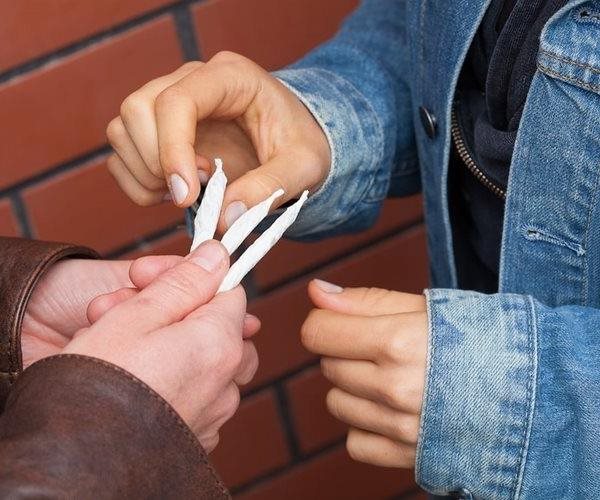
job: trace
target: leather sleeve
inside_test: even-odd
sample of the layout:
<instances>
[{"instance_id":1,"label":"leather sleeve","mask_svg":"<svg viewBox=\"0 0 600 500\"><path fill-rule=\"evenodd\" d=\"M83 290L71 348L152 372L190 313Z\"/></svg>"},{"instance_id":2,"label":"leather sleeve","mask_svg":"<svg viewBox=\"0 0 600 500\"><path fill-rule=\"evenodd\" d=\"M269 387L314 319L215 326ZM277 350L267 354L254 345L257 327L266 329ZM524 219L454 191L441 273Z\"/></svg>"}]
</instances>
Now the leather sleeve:
<instances>
[{"instance_id":1,"label":"leather sleeve","mask_svg":"<svg viewBox=\"0 0 600 500\"><path fill-rule=\"evenodd\" d=\"M97 359L78 355L58 355L38 361L25 370L15 382L7 400L5 411L0 418L0 498L159 498L163 499L210 498L229 498L227 491L215 474L195 436L169 404L150 388L132 375L113 365Z\"/></svg>"},{"instance_id":2,"label":"leather sleeve","mask_svg":"<svg viewBox=\"0 0 600 500\"><path fill-rule=\"evenodd\" d=\"M22 321L28 301L35 286L48 268L57 261L67 257L88 258L98 258L97 254L88 248L60 243L53 243L16 238L0 237L0 412L2 410L6 396L11 386L22 370L22 358L20 336Z\"/></svg>"}]
</instances>

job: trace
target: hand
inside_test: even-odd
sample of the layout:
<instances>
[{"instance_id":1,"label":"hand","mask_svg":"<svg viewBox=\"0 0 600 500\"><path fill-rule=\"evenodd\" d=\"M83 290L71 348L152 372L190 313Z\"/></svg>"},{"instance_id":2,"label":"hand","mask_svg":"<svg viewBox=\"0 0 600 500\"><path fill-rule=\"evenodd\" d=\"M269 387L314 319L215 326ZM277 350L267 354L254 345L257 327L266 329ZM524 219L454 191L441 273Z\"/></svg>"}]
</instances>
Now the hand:
<instances>
[{"instance_id":1,"label":"hand","mask_svg":"<svg viewBox=\"0 0 600 500\"><path fill-rule=\"evenodd\" d=\"M355 288L343 288L315 279L309 286L309 295L318 309L312 310L302 328L302 342L308 350L322 356L321 365L323 374L334 386L327 395L326 404L332 415L350 426L347 441L348 453L356 460L380 466L410 468L414 467L426 368L428 323L424 297L379 289Z\"/></svg>"},{"instance_id":2,"label":"hand","mask_svg":"<svg viewBox=\"0 0 600 500\"><path fill-rule=\"evenodd\" d=\"M170 403L196 434L207 452L217 445L219 428L236 412L239 401L238 385L249 382L256 371L258 360L255 348L251 341L243 339L246 299L242 287L214 296L228 268L228 256L224 247L216 241L208 241L185 259L177 258L158 271L158 276L140 291L123 289L108 296L100 297L89 305L89 315L94 316L92 325L78 332L62 352L92 356L107 361L124 369L146 383Z\"/></svg>"},{"instance_id":3,"label":"hand","mask_svg":"<svg viewBox=\"0 0 600 500\"><path fill-rule=\"evenodd\" d=\"M115 151L109 160L108 167L120 186L133 201L141 205L150 205L162 202L169 186L177 206L188 207L196 201L200 192L199 177L205 181L212 167L209 159L222 156L229 180L239 179L229 185L225 197L219 231L223 232L243 212L281 187L287 193L276 202L281 204L307 189L314 190L327 176L330 163L329 145L324 133L314 118L297 97L275 78L250 60L233 53L221 52L206 63L198 62L187 63L174 72L150 82L126 98L121 107L121 114L108 125L107 136Z\"/></svg>"},{"instance_id":4,"label":"hand","mask_svg":"<svg viewBox=\"0 0 600 500\"><path fill-rule=\"evenodd\" d=\"M67 259L54 264L37 284L28 303L23 320L21 338L23 360L24 368L42 358L59 353L71 339L75 332L89 325L86 312L89 302L99 295L109 293L121 288L132 286L128 273L132 261L111 261L72 259Z\"/></svg>"}]
</instances>

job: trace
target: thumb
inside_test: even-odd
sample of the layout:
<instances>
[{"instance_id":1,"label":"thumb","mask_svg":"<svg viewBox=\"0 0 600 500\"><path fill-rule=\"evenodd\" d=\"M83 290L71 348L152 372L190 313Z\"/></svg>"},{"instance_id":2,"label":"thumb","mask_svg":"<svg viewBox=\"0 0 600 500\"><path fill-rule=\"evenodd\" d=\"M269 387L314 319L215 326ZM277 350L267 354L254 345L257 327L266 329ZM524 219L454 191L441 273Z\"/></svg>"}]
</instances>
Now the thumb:
<instances>
[{"instance_id":1,"label":"thumb","mask_svg":"<svg viewBox=\"0 0 600 500\"><path fill-rule=\"evenodd\" d=\"M311 163L307 156L303 158L296 154L287 154L276 156L259 167L248 172L231 183L226 191L223 204L224 208L218 229L223 234L243 213L265 199L279 189L283 189L285 194L274 202L272 210L288 201L297 197L305 190L317 185L321 182L321 169Z\"/></svg>"},{"instance_id":2,"label":"thumb","mask_svg":"<svg viewBox=\"0 0 600 500\"><path fill-rule=\"evenodd\" d=\"M310 282L308 290L310 298L317 307L351 315L375 316L424 311L426 307L425 297L421 295L411 294L377 288L344 288L321 280L315 279Z\"/></svg>"},{"instance_id":3,"label":"thumb","mask_svg":"<svg viewBox=\"0 0 600 500\"><path fill-rule=\"evenodd\" d=\"M210 240L200 245L197 249L176 265L159 276L142 290L129 300L116 306L97 323L105 320L113 322L110 326L117 330L125 328L138 332L149 332L181 320L200 306L211 300L215 295L228 269L228 255L226 250L218 241Z\"/></svg>"}]
</instances>

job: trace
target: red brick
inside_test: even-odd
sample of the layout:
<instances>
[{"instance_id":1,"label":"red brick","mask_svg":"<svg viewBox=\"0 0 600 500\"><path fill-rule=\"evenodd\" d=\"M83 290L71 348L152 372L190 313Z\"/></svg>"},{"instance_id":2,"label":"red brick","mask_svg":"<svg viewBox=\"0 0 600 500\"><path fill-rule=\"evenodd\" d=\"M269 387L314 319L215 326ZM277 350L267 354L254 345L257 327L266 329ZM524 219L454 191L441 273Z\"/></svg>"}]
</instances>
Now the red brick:
<instances>
[{"instance_id":1,"label":"red brick","mask_svg":"<svg viewBox=\"0 0 600 500\"><path fill-rule=\"evenodd\" d=\"M263 289L296 275L310 268L339 256L346 254L354 249L382 236L393 232L412 222L418 221L422 215L421 196L413 196L407 198L391 199L386 201L377 224L371 229L355 235L337 237L314 243L302 243L286 240L279 243L261 262L254 271L254 278L258 286Z\"/></svg>"},{"instance_id":2,"label":"red brick","mask_svg":"<svg viewBox=\"0 0 600 500\"><path fill-rule=\"evenodd\" d=\"M142 245L136 250L121 255L118 257L125 259L135 259L147 255L186 255L189 251L191 240L184 229L180 229L174 233Z\"/></svg>"},{"instance_id":3,"label":"red brick","mask_svg":"<svg viewBox=\"0 0 600 500\"><path fill-rule=\"evenodd\" d=\"M13 211L11 207L10 201L5 199L6 200L0 200L0 236L18 236L20 233Z\"/></svg>"},{"instance_id":4,"label":"red brick","mask_svg":"<svg viewBox=\"0 0 600 500\"><path fill-rule=\"evenodd\" d=\"M420 293L427 283L427 261L424 230L420 228L399 235L377 244L303 278L282 287L253 301L250 306L250 311L261 318L263 325L262 330L255 339L262 363L252 385L255 386L300 366L313 358L300 344L298 332L311 306L306 294L306 286L310 277L317 276L345 286L374 286L416 293Z\"/></svg>"},{"instance_id":5,"label":"red brick","mask_svg":"<svg viewBox=\"0 0 600 500\"><path fill-rule=\"evenodd\" d=\"M413 471L380 468L352 461L342 447L296 467L246 492L235 496L235 500L328 500L333 499L356 500L371 500L386 499L414 488Z\"/></svg>"},{"instance_id":6,"label":"red brick","mask_svg":"<svg viewBox=\"0 0 600 500\"><path fill-rule=\"evenodd\" d=\"M45 0L0 0L0 31L2 38L0 45L0 70L6 69L32 58L69 44L94 33L109 28L143 13L167 4L172 0L139 0L132 2L117 0L53 0L49 2Z\"/></svg>"},{"instance_id":7,"label":"red brick","mask_svg":"<svg viewBox=\"0 0 600 500\"><path fill-rule=\"evenodd\" d=\"M197 35L203 55L207 59L220 50L229 50L240 53L269 69L278 68L297 59L315 46L331 37L338 29L341 19L357 5L357 0L287 0L283 2L279 0L208 0L194 8L194 13Z\"/></svg>"},{"instance_id":8,"label":"red brick","mask_svg":"<svg viewBox=\"0 0 600 500\"><path fill-rule=\"evenodd\" d=\"M314 367L293 378L286 386L292 417L301 451L307 453L343 437L347 431L347 426L331 416L325 407L325 397L331 385L322 375L319 367Z\"/></svg>"},{"instance_id":9,"label":"red brick","mask_svg":"<svg viewBox=\"0 0 600 500\"><path fill-rule=\"evenodd\" d=\"M7 147L0 148L0 187L12 184L105 144L105 131L107 124L117 113L121 102L128 94L152 78L171 71L183 62L173 20L166 16L158 20L80 52L73 56L11 81L0 87L0 106L3 118L0 122L0 136Z\"/></svg>"},{"instance_id":10,"label":"red brick","mask_svg":"<svg viewBox=\"0 0 600 500\"><path fill-rule=\"evenodd\" d=\"M223 428L220 434L220 443L211 456L211 460L229 488L235 487L267 472L283 465L290 460L272 391L266 391L243 400L237 413Z\"/></svg>"},{"instance_id":11,"label":"red brick","mask_svg":"<svg viewBox=\"0 0 600 500\"><path fill-rule=\"evenodd\" d=\"M136 206L125 196L114 181L102 161L57 176L46 182L34 186L24 191L23 198L30 216L31 224L36 237L43 239L64 241L88 245L103 253L111 251L130 243L143 236L181 221L184 213L169 203L147 208Z\"/></svg>"}]
</instances>

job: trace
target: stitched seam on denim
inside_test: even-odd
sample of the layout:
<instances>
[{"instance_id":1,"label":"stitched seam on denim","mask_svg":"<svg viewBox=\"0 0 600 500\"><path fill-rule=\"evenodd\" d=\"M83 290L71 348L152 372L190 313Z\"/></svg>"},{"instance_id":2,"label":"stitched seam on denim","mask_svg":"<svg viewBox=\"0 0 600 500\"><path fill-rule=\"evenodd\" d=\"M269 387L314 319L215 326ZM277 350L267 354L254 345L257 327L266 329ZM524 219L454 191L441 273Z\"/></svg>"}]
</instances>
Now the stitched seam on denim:
<instances>
[{"instance_id":1,"label":"stitched seam on denim","mask_svg":"<svg viewBox=\"0 0 600 500\"><path fill-rule=\"evenodd\" d=\"M314 105L303 93L296 89L293 85L283 78L277 76L277 71L272 75L297 97L307 108L322 129L327 139L331 152L331 159L330 170L322 186L314 193L309 198L309 202L311 197L317 196L326 190L330 184L336 170L337 151L331 136L330 132L323 122L321 118L317 113ZM305 69L292 69L287 71L299 72L310 71Z\"/></svg>"},{"instance_id":2,"label":"stitched seam on denim","mask_svg":"<svg viewBox=\"0 0 600 500\"><path fill-rule=\"evenodd\" d=\"M179 415L166 400L145 383L132 374L118 366L98 358L77 354L60 354L41 359L29 367L27 371L31 372L33 367L54 362L62 358L73 358L95 363L105 368L116 372L124 376L137 385L161 405L167 414L184 433L187 439L197 452L201 445L186 423L182 419ZM206 454L197 453L202 463L206 464L211 475L215 480L224 494L228 495L228 492L216 474L208 460Z\"/></svg>"},{"instance_id":3,"label":"stitched seam on denim","mask_svg":"<svg viewBox=\"0 0 600 500\"><path fill-rule=\"evenodd\" d=\"M543 72L550 76L552 76L570 83L573 83L583 88L596 92L600 92L600 85L593 85L586 82L580 79L572 77L567 76L555 71L540 63L538 63L538 68Z\"/></svg>"},{"instance_id":4,"label":"stitched seam on denim","mask_svg":"<svg viewBox=\"0 0 600 500\"><path fill-rule=\"evenodd\" d=\"M429 382L433 377L433 372L434 368L432 363L435 347L435 338L436 334L434 328L434 317L436 317L435 308L431 307L434 300L432 294L436 294L433 290L427 289L424 292L426 296L426 306L428 318L428 331L430 338L428 345L426 374L424 384L424 392L421 410L421 417L418 436L418 448L416 452L415 471L416 481L423 486L431 486L431 484L423 481L421 466L424 440L422 438L427 425L428 417L427 407L429 396Z\"/></svg>"},{"instance_id":5,"label":"stitched seam on denim","mask_svg":"<svg viewBox=\"0 0 600 500\"><path fill-rule=\"evenodd\" d=\"M540 49L539 52L549 57L565 63L574 65L582 68L587 69L595 73L600 73L600 68L565 57L544 49Z\"/></svg>"},{"instance_id":6,"label":"stitched seam on denim","mask_svg":"<svg viewBox=\"0 0 600 500\"><path fill-rule=\"evenodd\" d=\"M382 158L385 141L383 126L377 113L368 99L366 99L353 83L333 72L323 68L316 67L314 68L303 68L289 71L323 73L329 76L334 80L346 85L353 94L354 98L361 101L370 112L377 131L378 141L383 146L376 149L381 153L377 158L373 157L371 165L377 164ZM324 183L321 187L313 196L325 191L326 187L328 187L333 177L337 155L333 142L328 129L314 109L313 103L301 92L294 88L292 84L278 77L281 82L295 94L300 100L306 104L310 111L317 121L326 135L330 145L332 154L332 168ZM374 182L374 176L372 176L369 184L366 185L361 194L357 193L357 199L363 197L371 188ZM358 209L359 203L352 204L356 209L347 212L347 217L342 222L348 221L353 216L361 210ZM324 78L328 85L331 85L330 79Z\"/></svg>"},{"instance_id":7,"label":"stitched seam on denim","mask_svg":"<svg viewBox=\"0 0 600 500\"><path fill-rule=\"evenodd\" d=\"M575 253L580 257L586 254L586 250L582 245L562 239L535 226L531 225L527 225L523 227L523 233L525 238L530 241L541 241L563 247L567 248Z\"/></svg>"},{"instance_id":8,"label":"stitched seam on denim","mask_svg":"<svg viewBox=\"0 0 600 500\"><path fill-rule=\"evenodd\" d=\"M537 385L539 364L538 363L538 341L537 318L532 297L528 296L525 297L527 308L527 318L530 346L529 352L532 352L532 363L533 363L531 376L528 383L527 394L527 401L531 400L525 431L524 441L519 462L519 471L515 488L514 498L517 499L520 497L531 436L533 424L533 420L536 404L536 390Z\"/></svg>"},{"instance_id":9,"label":"stitched seam on denim","mask_svg":"<svg viewBox=\"0 0 600 500\"><path fill-rule=\"evenodd\" d=\"M320 71L330 75L335 79L340 80L347 85L353 90L357 99L362 100L374 118L374 124L376 125L377 133L377 143L381 146L375 149L379 153L377 157L378 158L372 157L371 164L372 165L382 164L382 160L384 152L385 140L384 128L378 113L376 111L371 103L360 91L353 83L331 71L323 68L319 68L315 71ZM375 179L378 175L372 175L370 178L370 182L365 187L362 193L359 194L358 199L366 198L368 194L375 184ZM357 203L357 209L349 212L353 215L359 212ZM368 169L373 171L377 173L378 169ZM360 54L361 51L355 51Z\"/></svg>"}]
</instances>

